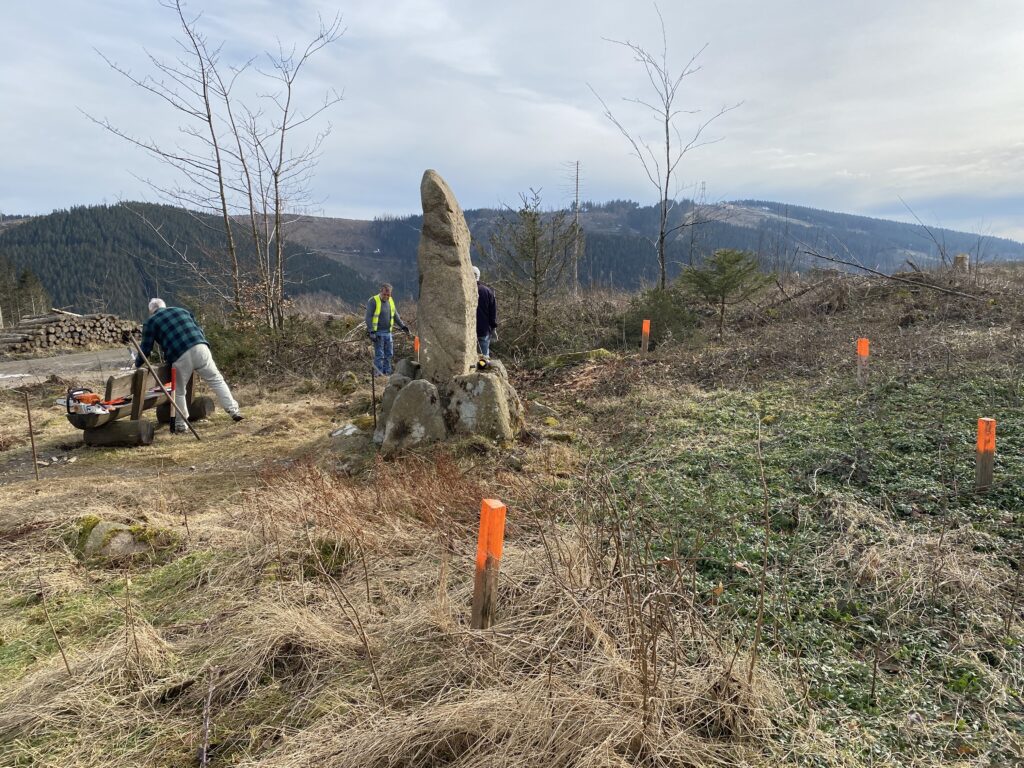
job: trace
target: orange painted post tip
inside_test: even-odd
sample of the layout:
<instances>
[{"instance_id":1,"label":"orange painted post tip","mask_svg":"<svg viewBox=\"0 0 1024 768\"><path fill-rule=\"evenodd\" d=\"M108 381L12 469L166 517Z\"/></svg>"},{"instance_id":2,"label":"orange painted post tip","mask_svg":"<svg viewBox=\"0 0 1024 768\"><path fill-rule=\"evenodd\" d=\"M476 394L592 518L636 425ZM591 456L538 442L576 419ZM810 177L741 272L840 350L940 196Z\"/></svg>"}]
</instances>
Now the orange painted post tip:
<instances>
[{"instance_id":1,"label":"orange painted post tip","mask_svg":"<svg viewBox=\"0 0 1024 768\"><path fill-rule=\"evenodd\" d=\"M484 570L489 557L498 562L502 556L506 506L497 499L483 499L481 504L480 521L476 562L476 570Z\"/></svg>"},{"instance_id":2,"label":"orange painted post tip","mask_svg":"<svg viewBox=\"0 0 1024 768\"><path fill-rule=\"evenodd\" d=\"M862 338L857 339L857 353L859 357L866 358L869 356L869 351L870 343L868 338Z\"/></svg>"},{"instance_id":3,"label":"orange painted post tip","mask_svg":"<svg viewBox=\"0 0 1024 768\"><path fill-rule=\"evenodd\" d=\"M650 319L644 319L642 323L642 332L645 336L650 334L650 327L651 323Z\"/></svg>"},{"instance_id":4,"label":"orange painted post tip","mask_svg":"<svg viewBox=\"0 0 1024 768\"><path fill-rule=\"evenodd\" d=\"M414 352L418 354L420 350L420 339L418 336L414 336L413 342Z\"/></svg>"},{"instance_id":5,"label":"orange painted post tip","mask_svg":"<svg viewBox=\"0 0 1024 768\"><path fill-rule=\"evenodd\" d=\"M996 441L996 423L994 419L988 418L980 418L978 421L977 438L977 453L994 453Z\"/></svg>"}]
</instances>

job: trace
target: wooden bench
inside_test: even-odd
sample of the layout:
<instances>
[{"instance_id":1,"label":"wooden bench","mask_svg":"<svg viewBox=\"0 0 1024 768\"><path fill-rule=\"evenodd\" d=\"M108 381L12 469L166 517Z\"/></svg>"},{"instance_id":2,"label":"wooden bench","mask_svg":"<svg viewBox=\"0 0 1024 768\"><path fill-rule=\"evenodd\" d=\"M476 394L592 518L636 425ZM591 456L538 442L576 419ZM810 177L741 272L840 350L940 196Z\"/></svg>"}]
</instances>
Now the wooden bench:
<instances>
[{"instance_id":1,"label":"wooden bench","mask_svg":"<svg viewBox=\"0 0 1024 768\"><path fill-rule=\"evenodd\" d=\"M173 411L168 399L147 369L138 369L132 373L120 376L112 376L107 379L102 403L124 402L107 406L107 412L82 414L69 411L67 416L70 423L83 431L83 440L87 446L129 446L148 445L152 443L155 430L153 422L141 418L144 411L155 409L158 423L170 423L173 419ZM193 400L194 373L186 385L186 402L189 412L189 422L207 418L214 410L213 400L207 396ZM171 365L164 364L157 368L157 374L169 391L171 384Z\"/></svg>"}]
</instances>

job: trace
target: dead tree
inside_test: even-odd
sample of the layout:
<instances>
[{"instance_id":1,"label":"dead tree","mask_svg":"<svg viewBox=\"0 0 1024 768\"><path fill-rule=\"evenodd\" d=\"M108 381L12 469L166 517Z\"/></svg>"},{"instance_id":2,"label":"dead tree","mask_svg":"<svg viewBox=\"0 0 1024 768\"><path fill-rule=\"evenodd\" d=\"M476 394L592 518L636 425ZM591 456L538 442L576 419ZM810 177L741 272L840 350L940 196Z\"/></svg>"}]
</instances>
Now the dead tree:
<instances>
[{"instance_id":1,"label":"dead tree","mask_svg":"<svg viewBox=\"0 0 1024 768\"><path fill-rule=\"evenodd\" d=\"M710 124L739 105L725 106L709 118L697 121L688 140L684 138L677 124L683 115L697 116L701 111L683 109L678 106L679 90L685 79L701 70L696 61L707 46L703 46L677 73L669 66L666 28L660 9L655 5L661 28L662 42L660 54L654 54L640 44L605 38L610 42L628 49L643 68L654 92L653 101L638 97L623 100L648 109L657 120L659 131L657 140L648 140L644 135L630 130L612 111L595 89L590 88L602 105L605 117L615 126L630 145L633 155L638 159L649 182L658 191L660 212L658 236L652 243L656 249L660 272L659 285L662 290L666 288L666 247L672 236L680 230L697 222L694 216L683 217L679 223L670 225L670 216L681 188L677 176L680 164L689 151L718 140L703 140L703 134Z\"/></svg>"},{"instance_id":2,"label":"dead tree","mask_svg":"<svg viewBox=\"0 0 1024 768\"><path fill-rule=\"evenodd\" d=\"M295 81L308 60L343 35L340 15L327 24L321 19L318 31L304 49L291 48L264 54L265 71L258 66L262 58L254 56L235 65L222 63L222 46L213 47L199 29L200 16L187 16L181 0L161 0L160 4L174 13L180 34L175 40L181 52L172 61L149 56L152 74L138 75L100 54L113 70L178 114L187 146L170 147L132 134L104 119L90 117L94 122L173 168L179 179L172 187L146 181L165 202L219 218L224 230L225 248L221 255L200 250L201 259L188 252L188 245L166 242L172 253L216 296L230 303L240 316L256 310L271 328L281 325L285 274L285 225L296 208L306 201L309 185L327 129L317 133L309 145L294 150L290 137L342 99L332 90L312 110L302 111L295 102ZM242 78L254 78L257 84L245 83L246 92L264 91L262 95L247 103L235 94ZM241 220L247 222L241 243L235 229ZM251 306L254 293L258 307Z\"/></svg>"}]
</instances>

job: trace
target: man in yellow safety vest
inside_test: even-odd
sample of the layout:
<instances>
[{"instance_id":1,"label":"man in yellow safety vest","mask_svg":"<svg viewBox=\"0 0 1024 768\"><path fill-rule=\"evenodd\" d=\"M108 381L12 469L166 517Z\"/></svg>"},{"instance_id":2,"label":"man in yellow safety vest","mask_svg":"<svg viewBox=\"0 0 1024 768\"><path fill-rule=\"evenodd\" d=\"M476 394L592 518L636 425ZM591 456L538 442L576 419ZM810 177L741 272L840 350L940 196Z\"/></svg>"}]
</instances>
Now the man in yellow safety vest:
<instances>
[{"instance_id":1,"label":"man in yellow safety vest","mask_svg":"<svg viewBox=\"0 0 1024 768\"><path fill-rule=\"evenodd\" d=\"M390 375L392 371L393 343L392 331L396 325L408 335L409 329L399 316L392 294L392 286L384 282L380 287L380 292L369 299L366 306L365 321L368 335L374 346L374 362L375 372L380 375Z\"/></svg>"}]
</instances>

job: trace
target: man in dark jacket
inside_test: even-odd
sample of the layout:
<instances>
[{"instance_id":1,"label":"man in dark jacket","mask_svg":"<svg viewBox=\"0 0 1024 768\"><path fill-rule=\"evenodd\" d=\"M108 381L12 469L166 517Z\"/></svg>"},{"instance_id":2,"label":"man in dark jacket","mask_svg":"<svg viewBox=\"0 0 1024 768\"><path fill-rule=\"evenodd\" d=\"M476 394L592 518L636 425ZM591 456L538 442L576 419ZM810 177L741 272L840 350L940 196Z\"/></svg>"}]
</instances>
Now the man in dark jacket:
<instances>
[{"instance_id":1,"label":"man in dark jacket","mask_svg":"<svg viewBox=\"0 0 1024 768\"><path fill-rule=\"evenodd\" d=\"M480 282L480 269L474 266L473 271L477 280L478 290L478 302L476 314L476 328L479 350L484 357L489 357L490 343L492 336L496 337L497 321L497 309L495 293L490 287Z\"/></svg>"},{"instance_id":2,"label":"man in dark jacket","mask_svg":"<svg viewBox=\"0 0 1024 768\"><path fill-rule=\"evenodd\" d=\"M211 355L208 342L191 312L181 307L167 307L163 299L155 298L149 302L150 317L145 321L140 348L143 356L148 357L155 343L160 346L164 359L172 364L178 384L175 391L176 419L171 431L178 433L188 432L185 420L189 417L186 401L186 386L193 372L197 373L209 386L226 412L237 422L243 419L239 407ZM136 356L136 367L144 366L144 358Z\"/></svg>"}]
</instances>

